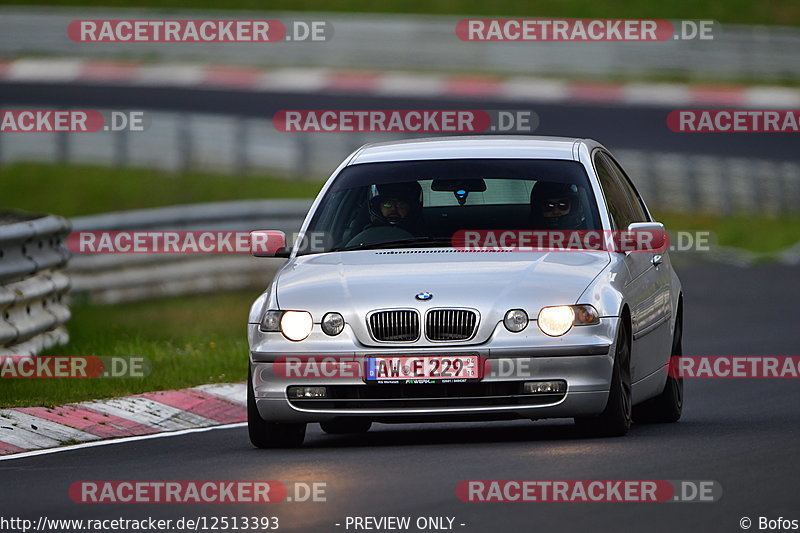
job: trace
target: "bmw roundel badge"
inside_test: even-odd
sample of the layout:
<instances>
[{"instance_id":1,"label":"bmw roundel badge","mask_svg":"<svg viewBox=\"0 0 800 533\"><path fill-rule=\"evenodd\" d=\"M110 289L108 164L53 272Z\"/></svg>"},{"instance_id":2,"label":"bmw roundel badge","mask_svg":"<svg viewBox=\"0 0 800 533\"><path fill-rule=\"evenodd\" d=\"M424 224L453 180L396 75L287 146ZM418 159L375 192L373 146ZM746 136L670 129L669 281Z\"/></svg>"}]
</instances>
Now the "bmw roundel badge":
<instances>
[{"instance_id":1,"label":"bmw roundel badge","mask_svg":"<svg viewBox=\"0 0 800 533\"><path fill-rule=\"evenodd\" d=\"M415 298L420 301L427 301L433 298L433 295L429 292L421 292L417 294L416 294Z\"/></svg>"}]
</instances>

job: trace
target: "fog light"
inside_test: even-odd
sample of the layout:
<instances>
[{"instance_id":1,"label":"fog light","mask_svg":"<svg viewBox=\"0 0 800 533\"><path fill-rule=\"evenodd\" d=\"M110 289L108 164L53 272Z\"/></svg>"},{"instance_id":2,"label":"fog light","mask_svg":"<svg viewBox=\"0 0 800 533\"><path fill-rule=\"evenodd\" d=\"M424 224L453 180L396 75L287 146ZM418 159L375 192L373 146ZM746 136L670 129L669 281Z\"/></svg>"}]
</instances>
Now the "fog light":
<instances>
[{"instance_id":1,"label":"fog light","mask_svg":"<svg viewBox=\"0 0 800 533\"><path fill-rule=\"evenodd\" d=\"M524 384L524 393L528 394L545 393L561 393L566 392L566 382L561 380L556 381L548 381L526 382Z\"/></svg>"},{"instance_id":2,"label":"fog light","mask_svg":"<svg viewBox=\"0 0 800 533\"><path fill-rule=\"evenodd\" d=\"M330 336L335 336L343 331L345 322L341 314L336 312L331 312L324 315L321 324L322 331Z\"/></svg>"},{"instance_id":3,"label":"fog light","mask_svg":"<svg viewBox=\"0 0 800 533\"><path fill-rule=\"evenodd\" d=\"M327 389L323 386L292 386L294 387L289 387L287 393L289 398L294 399L300 399L323 398L327 397Z\"/></svg>"},{"instance_id":4,"label":"fog light","mask_svg":"<svg viewBox=\"0 0 800 533\"><path fill-rule=\"evenodd\" d=\"M505 315L503 323L507 330L514 333L521 332L528 324L529 319L527 313L521 309L513 309L508 311Z\"/></svg>"}]
</instances>

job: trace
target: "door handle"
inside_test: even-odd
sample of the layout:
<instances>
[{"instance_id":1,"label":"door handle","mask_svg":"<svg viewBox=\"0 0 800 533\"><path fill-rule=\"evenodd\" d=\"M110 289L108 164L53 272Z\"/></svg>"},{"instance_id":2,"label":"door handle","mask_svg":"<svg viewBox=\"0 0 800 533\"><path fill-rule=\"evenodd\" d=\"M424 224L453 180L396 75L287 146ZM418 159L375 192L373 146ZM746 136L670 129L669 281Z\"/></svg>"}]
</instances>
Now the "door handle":
<instances>
[{"instance_id":1,"label":"door handle","mask_svg":"<svg viewBox=\"0 0 800 533\"><path fill-rule=\"evenodd\" d=\"M654 254L651 260L651 261L654 266L656 266L660 265L663 261L663 257L659 254Z\"/></svg>"}]
</instances>

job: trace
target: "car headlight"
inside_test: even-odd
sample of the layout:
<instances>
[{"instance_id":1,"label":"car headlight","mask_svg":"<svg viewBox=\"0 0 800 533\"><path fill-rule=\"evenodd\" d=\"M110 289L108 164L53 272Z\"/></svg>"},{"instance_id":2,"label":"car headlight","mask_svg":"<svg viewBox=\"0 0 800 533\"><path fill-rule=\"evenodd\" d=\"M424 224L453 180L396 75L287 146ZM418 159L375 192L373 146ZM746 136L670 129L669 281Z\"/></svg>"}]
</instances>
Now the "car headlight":
<instances>
[{"instance_id":1,"label":"car headlight","mask_svg":"<svg viewBox=\"0 0 800 533\"><path fill-rule=\"evenodd\" d=\"M541 310L538 317L537 323L542 332L550 336L560 336L565 334L574 326L599 324L599 315L596 309L591 305L583 305L546 307Z\"/></svg>"},{"instance_id":2,"label":"car headlight","mask_svg":"<svg viewBox=\"0 0 800 533\"><path fill-rule=\"evenodd\" d=\"M335 336L339 334L343 331L345 322L343 317L340 313L334 312L330 312L325 314L322 320L321 325L323 332L330 336Z\"/></svg>"},{"instance_id":3,"label":"car headlight","mask_svg":"<svg viewBox=\"0 0 800 533\"><path fill-rule=\"evenodd\" d=\"M262 332L281 332L288 339L294 341L299 341L305 339L311 332L313 325L312 316L306 311L291 311L269 310L263 314L259 327Z\"/></svg>"},{"instance_id":4,"label":"car headlight","mask_svg":"<svg viewBox=\"0 0 800 533\"><path fill-rule=\"evenodd\" d=\"M512 309L506 313L503 321L504 325L508 331L515 333L524 330L528 323L529 318L526 312L520 309Z\"/></svg>"},{"instance_id":5,"label":"car headlight","mask_svg":"<svg viewBox=\"0 0 800 533\"><path fill-rule=\"evenodd\" d=\"M574 324L575 314L571 306L567 306L543 307L538 316L537 323L542 332L549 336L560 336L566 334Z\"/></svg>"},{"instance_id":6,"label":"car headlight","mask_svg":"<svg viewBox=\"0 0 800 533\"><path fill-rule=\"evenodd\" d=\"M310 335L313 325L312 315L306 311L285 311L280 320L280 329L286 338L293 341L300 341L306 338Z\"/></svg>"}]
</instances>

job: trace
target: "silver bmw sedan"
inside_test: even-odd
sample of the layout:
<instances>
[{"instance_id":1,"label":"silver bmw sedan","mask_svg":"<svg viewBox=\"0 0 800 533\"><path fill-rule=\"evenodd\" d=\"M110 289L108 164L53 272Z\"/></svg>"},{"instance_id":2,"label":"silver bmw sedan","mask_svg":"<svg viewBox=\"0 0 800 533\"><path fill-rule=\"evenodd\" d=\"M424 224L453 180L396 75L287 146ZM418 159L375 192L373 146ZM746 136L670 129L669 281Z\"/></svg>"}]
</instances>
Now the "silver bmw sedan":
<instances>
[{"instance_id":1,"label":"silver bmw sedan","mask_svg":"<svg viewBox=\"0 0 800 533\"><path fill-rule=\"evenodd\" d=\"M670 358L681 354L683 290L670 262L663 226L653 219L632 181L606 148L594 140L528 136L485 136L421 139L365 145L347 158L327 181L309 211L295 242L273 254L289 259L249 312L248 422L251 442L259 448L301 446L308 423L319 423L327 433L367 432L373 423L570 418L589 436L623 436L635 422L676 422L682 414L683 380L670 372Z\"/></svg>"}]
</instances>

